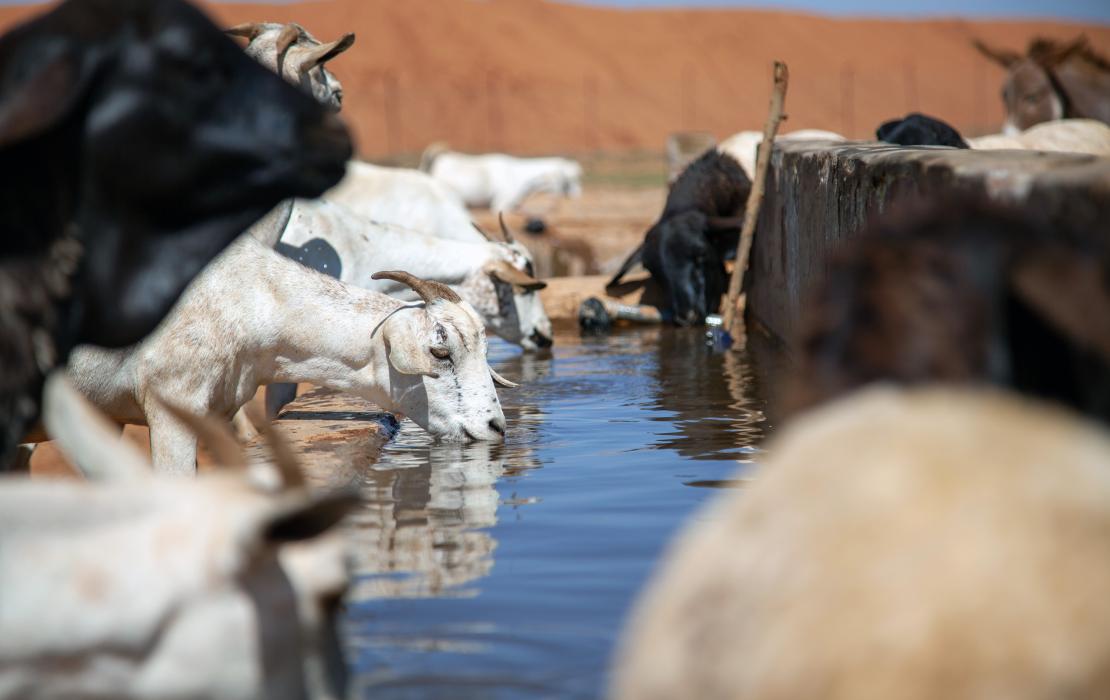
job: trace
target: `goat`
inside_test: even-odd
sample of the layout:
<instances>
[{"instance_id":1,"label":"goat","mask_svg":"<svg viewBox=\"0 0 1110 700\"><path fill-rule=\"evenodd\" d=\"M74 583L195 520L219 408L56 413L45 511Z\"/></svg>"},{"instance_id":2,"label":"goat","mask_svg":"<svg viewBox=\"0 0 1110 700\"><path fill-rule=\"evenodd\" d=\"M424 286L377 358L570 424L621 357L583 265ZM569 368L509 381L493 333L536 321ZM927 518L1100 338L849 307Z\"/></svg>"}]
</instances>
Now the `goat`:
<instances>
[{"instance_id":1,"label":"goat","mask_svg":"<svg viewBox=\"0 0 1110 700\"><path fill-rule=\"evenodd\" d=\"M1094 120L1084 119L1064 119L1040 123L1025 131L1008 134L995 134L965 139L952 127L938 119L914 113L905 119L886 122L877 131L878 140L905 146L951 146L976 150L1023 150L1080 153L1110 157L1110 126Z\"/></svg>"},{"instance_id":2,"label":"goat","mask_svg":"<svg viewBox=\"0 0 1110 700\"><path fill-rule=\"evenodd\" d=\"M735 158L721 149L709 151L689 165L670 189L662 215L646 234L644 242L629 256L607 286L613 287L637 264L642 262L663 289L666 306L662 310L664 318L678 325L691 325L702 322L708 314L716 313L728 283L724 262L729 253L734 254L743 213L752 184Z\"/></svg>"},{"instance_id":3,"label":"goat","mask_svg":"<svg viewBox=\"0 0 1110 700\"><path fill-rule=\"evenodd\" d=\"M350 48L355 43L355 35L351 32L332 42L321 43L299 24L249 23L226 29L228 35L246 38L248 43L244 50L248 55L290 83L301 87L318 101L336 111L342 109L343 91L340 82L324 65Z\"/></svg>"},{"instance_id":4,"label":"goat","mask_svg":"<svg viewBox=\"0 0 1110 700\"><path fill-rule=\"evenodd\" d=\"M187 474L195 471L196 439L152 398L155 390L193 413L214 415L228 419L254 395L260 385L275 382L307 382L363 396L390 411L407 415L436 438L452 441L504 439L505 420L492 382L513 387L490 369L486 361L486 341L479 315L447 287L398 272L378 273L379 279L391 279L411 287L425 303L421 306L406 305L378 293L349 286L296 264L247 236L231 246L198 277L166 321L145 342L127 350L109 351L85 347L74 353L68 369L76 385L99 407L120 422L149 424L154 465L161 472Z\"/></svg>"},{"instance_id":5,"label":"goat","mask_svg":"<svg viewBox=\"0 0 1110 700\"><path fill-rule=\"evenodd\" d=\"M339 205L322 200L314 202L297 201L277 247L283 254L350 284L409 299L412 293L402 284L386 280L373 280L373 273L382 268L411 270L416 276L448 284L479 312L487 328L501 337L530 351L550 347L552 343L552 328L537 291L547 286L530 275L531 263L513 245L489 241L465 242L424 235L418 232L365 220ZM331 270L320 270L317 263L330 262Z\"/></svg>"},{"instance_id":6,"label":"goat","mask_svg":"<svg viewBox=\"0 0 1110 700\"><path fill-rule=\"evenodd\" d=\"M1104 421L1110 421L1110 246L1096 234L1043 227L1032 218L972 201L950 200L932 205L896 205L832 260L826 277L813 289L800 322L796 347L801 350L783 408L787 413L813 406L871 382L890 381L906 384L936 382L990 384L1061 402Z\"/></svg>"},{"instance_id":7,"label":"goat","mask_svg":"<svg viewBox=\"0 0 1110 700\"><path fill-rule=\"evenodd\" d=\"M1093 50L1084 36L1067 43L1038 38L1030 43L1024 56L1012 51L992 48L977 40L972 43L985 56L1008 71L1001 93L1007 113L1002 132L1006 135L1014 135L1037 124L1060 119L1087 118L1110 124L1110 61Z\"/></svg>"},{"instance_id":8,"label":"goat","mask_svg":"<svg viewBox=\"0 0 1110 700\"><path fill-rule=\"evenodd\" d=\"M1065 696L1093 698L1110 696L1110 606L1104 593L1110 583L1110 438L1106 430L1065 411L1002 392L949 388L905 389L875 387L796 419L774 438L758 473L743 489L720 498L670 548L624 632L611 698L645 700L682 697L764 700L794 698L921 700L942 697L982 700L1001 697L1028 700Z\"/></svg>"},{"instance_id":9,"label":"goat","mask_svg":"<svg viewBox=\"0 0 1110 700\"><path fill-rule=\"evenodd\" d=\"M758 148L762 144L763 135L762 131L742 131L724 140L717 148L721 151L727 153L737 160L750 180L754 180L755 174L755 167ZM817 129L803 129L780 135L775 139L781 141L825 141L840 142L847 141L845 137L834 132Z\"/></svg>"},{"instance_id":10,"label":"goat","mask_svg":"<svg viewBox=\"0 0 1110 700\"><path fill-rule=\"evenodd\" d=\"M325 195L325 199L340 204L367 219L386 224L392 224L437 237L465 242L481 242L486 237L478 230L460 197L451 189L426 173L412 169L383 167L353 160L348 166L346 177Z\"/></svg>"},{"instance_id":11,"label":"goat","mask_svg":"<svg viewBox=\"0 0 1110 700\"><path fill-rule=\"evenodd\" d=\"M521 158L500 154L470 155L432 147L425 154L421 164L430 175L456 192L467 206L490 209L496 212L513 212L532 194L544 192L570 197L578 197L581 193L582 167L575 161L564 158Z\"/></svg>"},{"instance_id":12,"label":"goat","mask_svg":"<svg viewBox=\"0 0 1110 700\"><path fill-rule=\"evenodd\" d=\"M904 118L885 122L876 130L876 136L879 141L903 146L926 145L946 146L963 149L970 147L957 130L948 124L934 117L918 113L911 113Z\"/></svg>"},{"instance_id":13,"label":"goat","mask_svg":"<svg viewBox=\"0 0 1110 700\"><path fill-rule=\"evenodd\" d=\"M296 464L281 457L287 452L275 445L278 480L274 489L273 470L247 464L230 436L214 433L204 421L176 412L215 445L224 468L185 483L151 477L149 460L118 437L117 433L58 372L46 381L44 412L47 428L90 481L37 481L9 476L0 482L0 697L71 698L341 698L344 672L330 613L348 583L342 542L324 535L357 501L350 492L308 493Z\"/></svg>"},{"instance_id":14,"label":"goat","mask_svg":"<svg viewBox=\"0 0 1110 700\"><path fill-rule=\"evenodd\" d=\"M343 125L318 105L256 65L195 8L181 0L68 0L49 12L8 32L0 41L0 206L6 231L0 249L0 352L5 370L0 376L1 465L37 415L44 368L64 363L71 348L85 342L116 347L134 344L157 325L195 274L230 241L286 196L317 196L338 181L352 149Z\"/></svg>"}]
</instances>

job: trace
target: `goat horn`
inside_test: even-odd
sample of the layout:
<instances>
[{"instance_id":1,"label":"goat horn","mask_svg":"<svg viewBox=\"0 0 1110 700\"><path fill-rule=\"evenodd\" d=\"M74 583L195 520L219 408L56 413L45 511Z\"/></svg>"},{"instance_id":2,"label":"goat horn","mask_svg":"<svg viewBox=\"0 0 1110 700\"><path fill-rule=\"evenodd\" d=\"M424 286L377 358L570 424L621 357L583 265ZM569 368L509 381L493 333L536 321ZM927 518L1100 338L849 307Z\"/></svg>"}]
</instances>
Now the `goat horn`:
<instances>
[{"instance_id":1,"label":"goat horn","mask_svg":"<svg viewBox=\"0 0 1110 700\"><path fill-rule=\"evenodd\" d=\"M472 221L471 223L474 229L487 241L493 243L497 243L491 235L475 222Z\"/></svg>"},{"instance_id":2,"label":"goat horn","mask_svg":"<svg viewBox=\"0 0 1110 700\"><path fill-rule=\"evenodd\" d=\"M301 37L301 32L299 27L294 24L286 24L282 29L276 41L276 50L277 56L276 67L276 71L279 76L284 77L284 65L288 52L292 47Z\"/></svg>"},{"instance_id":3,"label":"goat horn","mask_svg":"<svg viewBox=\"0 0 1110 700\"><path fill-rule=\"evenodd\" d=\"M507 243L515 243L515 239L511 231L505 222L504 217L504 213L502 210L498 215L500 227L503 235Z\"/></svg>"},{"instance_id":4,"label":"goat horn","mask_svg":"<svg viewBox=\"0 0 1110 700\"><path fill-rule=\"evenodd\" d=\"M266 29L264 25L260 23L244 23L224 30L225 34L232 36L244 37L252 41L262 34Z\"/></svg>"},{"instance_id":5,"label":"goat horn","mask_svg":"<svg viewBox=\"0 0 1110 700\"><path fill-rule=\"evenodd\" d=\"M63 451L89 480L132 481L151 477L150 462L134 446L119 439L118 430L72 384L63 370L56 370L47 377L43 391L43 423L49 436L57 442Z\"/></svg>"},{"instance_id":6,"label":"goat horn","mask_svg":"<svg viewBox=\"0 0 1110 700\"><path fill-rule=\"evenodd\" d=\"M516 268L504 261L498 261L498 263L488 268L488 273L494 278L502 282L531 291L541 290L547 287L547 283L539 280Z\"/></svg>"},{"instance_id":7,"label":"goat horn","mask_svg":"<svg viewBox=\"0 0 1110 700\"><path fill-rule=\"evenodd\" d=\"M245 452L234 437L227 424L207 415L197 415L168 401L156 393L152 396L160 406L170 413L174 418L187 427L208 447L219 466L245 470L248 464Z\"/></svg>"},{"instance_id":8,"label":"goat horn","mask_svg":"<svg viewBox=\"0 0 1110 700\"><path fill-rule=\"evenodd\" d=\"M490 374L495 384L504 388L515 388L519 387L519 384L510 381L504 378L491 368L490 369Z\"/></svg>"},{"instance_id":9,"label":"goat horn","mask_svg":"<svg viewBox=\"0 0 1110 700\"><path fill-rule=\"evenodd\" d=\"M424 302L429 305L441 299L454 303L461 303L461 298L449 287L439 282L421 279L407 272L401 271L383 271L372 275L372 280L391 280L407 286L417 293Z\"/></svg>"},{"instance_id":10,"label":"goat horn","mask_svg":"<svg viewBox=\"0 0 1110 700\"><path fill-rule=\"evenodd\" d=\"M307 484L300 465L300 461L288 442L268 420L262 427L261 431L265 437L275 466L282 480L282 487L286 490L301 488Z\"/></svg>"}]
</instances>

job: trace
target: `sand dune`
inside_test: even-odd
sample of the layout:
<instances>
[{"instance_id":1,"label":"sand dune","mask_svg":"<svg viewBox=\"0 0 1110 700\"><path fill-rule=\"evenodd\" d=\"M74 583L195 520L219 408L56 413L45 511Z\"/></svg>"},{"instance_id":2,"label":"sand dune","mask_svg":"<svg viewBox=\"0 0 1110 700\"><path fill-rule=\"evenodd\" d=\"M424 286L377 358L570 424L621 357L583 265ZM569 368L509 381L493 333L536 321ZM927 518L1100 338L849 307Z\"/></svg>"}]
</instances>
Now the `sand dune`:
<instances>
[{"instance_id":1,"label":"sand dune","mask_svg":"<svg viewBox=\"0 0 1110 700\"><path fill-rule=\"evenodd\" d=\"M821 127L860 137L870 135L881 120L917 109L943 117L972 134L993 130L1002 120L999 92L1002 73L970 48L972 36L1017 49L1036 33L1066 39L1084 31L1099 49L1110 54L1110 28L1042 22L903 21L825 18L800 14L745 10L620 10L591 8L534 0L322 0L306 3L207 5L225 24L250 20L299 21L322 39L355 30L359 39L351 52L335 62L334 69L345 84L348 114L364 155L419 151L430 141L444 140L461 149L537 152L639 149L660 150L669 131L702 128L723 136L743 128L759 128L765 115L771 60L782 57L792 69L788 128ZM30 11L26 8L0 9L0 23L7 24Z\"/></svg>"}]
</instances>

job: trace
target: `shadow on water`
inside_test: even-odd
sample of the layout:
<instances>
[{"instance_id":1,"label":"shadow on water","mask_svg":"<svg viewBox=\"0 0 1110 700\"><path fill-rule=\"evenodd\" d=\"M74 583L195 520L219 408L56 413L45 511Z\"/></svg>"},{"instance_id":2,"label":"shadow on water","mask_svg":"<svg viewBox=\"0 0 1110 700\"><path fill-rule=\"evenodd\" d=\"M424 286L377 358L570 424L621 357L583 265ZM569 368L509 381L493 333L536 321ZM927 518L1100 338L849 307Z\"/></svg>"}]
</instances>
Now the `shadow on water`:
<instances>
[{"instance_id":1,"label":"shadow on water","mask_svg":"<svg viewBox=\"0 0 1110 700\"><path fill-rule=\"evenodd\" d=\"M623 619L664 545L690 513L713 492L689 486L731 486L738 466L750 461L762 437L762 406L756 372L743 353L710 353L699 331L654 328L581 339L574 331L559 333L553 353L526 356L502 342L491 343L491 365L522 387L500 393L510 428L505 445L436 445L408 422L377 464L359 475L366 504L350 521L347 531L353 545L355 581L347 600L343 634L360 698L593 698L604 688L606 666Z\"/></svg>"}]
</instances>

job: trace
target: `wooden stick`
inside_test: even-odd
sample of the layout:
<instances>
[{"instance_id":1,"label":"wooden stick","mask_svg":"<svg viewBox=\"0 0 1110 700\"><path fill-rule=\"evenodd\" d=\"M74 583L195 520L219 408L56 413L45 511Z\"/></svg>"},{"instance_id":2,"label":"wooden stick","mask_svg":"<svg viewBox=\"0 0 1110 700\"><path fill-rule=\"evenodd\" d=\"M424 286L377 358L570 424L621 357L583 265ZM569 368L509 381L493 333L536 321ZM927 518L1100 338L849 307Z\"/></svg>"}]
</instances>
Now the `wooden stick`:
<instances>
[{"instance_id":1,"label":"wooden stick","mask_svg":"<svg viewBox=\"0 0 1110 700\"><path fill-rule=\"evenodd\" d=\"M723 329L733 334L741 284L747 269L756 225L764 194L767 171L776 133L781 122L786 118L783 114L783 109L789 74L786 64L777 60L774 65L774 82L768 117L764 130L762 142L759 147L755 174L746 207L744 221L738 246L735 265L729 285L728 298L723 317Z\"/></svg>"}]
</instances>

